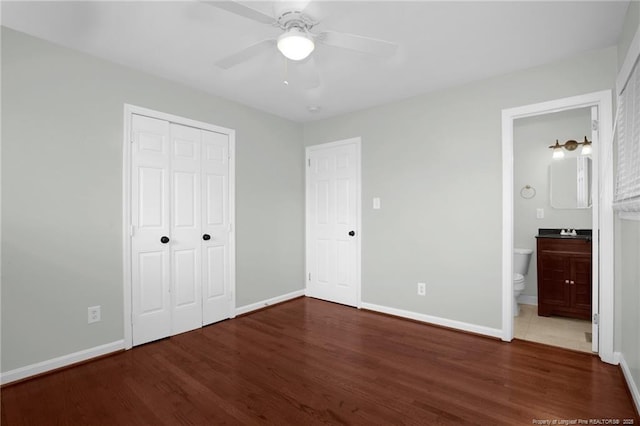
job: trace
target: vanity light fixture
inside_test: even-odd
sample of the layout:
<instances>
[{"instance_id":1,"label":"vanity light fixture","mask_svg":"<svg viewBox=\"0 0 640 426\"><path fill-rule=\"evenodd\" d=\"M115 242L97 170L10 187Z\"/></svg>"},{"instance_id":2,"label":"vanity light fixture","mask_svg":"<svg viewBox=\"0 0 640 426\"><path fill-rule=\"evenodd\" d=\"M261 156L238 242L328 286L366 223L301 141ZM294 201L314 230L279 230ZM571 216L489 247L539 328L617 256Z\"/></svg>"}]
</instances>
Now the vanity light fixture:
<instances>
[{"instance_id":1,"label":"vanity light fixture","mask_svg":"<svg viewBox=\"0 0 640 426\"><path fill-rule=\"evenodd\" d=\"M578 142L574 140L568 140L563 144L559 144L558 139L554 145L549 146L549 148L553 149L553 159L559 159L564 157L564 153L562 147L568 151L572 151L577 150L578 146L582 145L581 155L588 155L592 153L592 142L588 140L585 135L583 142Z\"/></svg>"}]
</instances>

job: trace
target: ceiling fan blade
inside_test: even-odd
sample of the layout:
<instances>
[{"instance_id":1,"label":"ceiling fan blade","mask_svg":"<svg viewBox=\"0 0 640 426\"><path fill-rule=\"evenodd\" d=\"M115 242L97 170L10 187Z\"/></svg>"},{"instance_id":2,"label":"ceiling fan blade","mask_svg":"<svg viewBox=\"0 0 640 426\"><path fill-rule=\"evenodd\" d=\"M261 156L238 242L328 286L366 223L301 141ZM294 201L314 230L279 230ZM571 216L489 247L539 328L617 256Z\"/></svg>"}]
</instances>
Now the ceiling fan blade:
<instances>
[{"instance_id":1,"label":"ceiling fan blade","mask_svg":"<svg viewBox=\"0 0 640 426\"><path fill-rule=\"evenodd\" d=\"M235 1L205 1L203 2L213 6L230 12L258 22L271 25L276 21L272 16L267 15L262 12L249 7Z\"/></svg>"},{"instance_id":2,"label":"ceiling fan blade","mask_svg":"<svg viewBox=\"0 0 640 426\"><path fill-rule=\"evenodd\" d=\"M267 48L271 49L275 44L276 41L273 39L267 39L269 40L264 40L249 46L247 48L243 49L238 52L223 58L219 60L215 63L219 68L227 69L232 67L240 63L248 60L255 56Z\"/></svg>"},{"instance_id":3,"label":"ceiling fan blade","mask_svg":"<svg viewBox=\"0 0 640 426\"><path fill-rule=\"evenodd\" d=\"M374 55L381 56L391 56L396 52L398 45L392 42L361 36L351 34L328 31L319 34L316 39L321 42L327 45L343 48Z\"/></svg>"}]
</instances>

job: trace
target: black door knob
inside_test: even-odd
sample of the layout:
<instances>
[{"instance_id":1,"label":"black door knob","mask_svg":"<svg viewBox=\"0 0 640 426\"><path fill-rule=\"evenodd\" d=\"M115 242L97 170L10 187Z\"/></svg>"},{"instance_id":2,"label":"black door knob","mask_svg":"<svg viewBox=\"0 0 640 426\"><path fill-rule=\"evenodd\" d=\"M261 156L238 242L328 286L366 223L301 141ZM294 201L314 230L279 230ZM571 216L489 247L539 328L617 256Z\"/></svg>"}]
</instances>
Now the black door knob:
<instances>
[{"instance_id":1,"label":"black door knob","mask_svg":"<svg viewBox=\"0 0 640 426\"><path fill-rule=\"evenodd\" d=\"M161 242L161 243L165 244L169 242L171 240L166 236L162 236L160 240Z\"/></svg>"},{"instance_id":2,"label":"black door knob","mask_svg":"<svg viewBox=\"0 0 640 426\"><path fill-rule=\"evenodd\" d=\"M355 236L355 231L351 230L353 231L349 231L348 235L351 236Z\"/></svg>"},{"instance_id":3,"label":"black door knob","mask_svg":"<svg viewBox=\"0 0 640 426\"><path fill-rule=\"evenodd\" d=\"M202 239L206 241L211 239L211 236L208 234L203 234Z\"/></svg>"}]
</instances>

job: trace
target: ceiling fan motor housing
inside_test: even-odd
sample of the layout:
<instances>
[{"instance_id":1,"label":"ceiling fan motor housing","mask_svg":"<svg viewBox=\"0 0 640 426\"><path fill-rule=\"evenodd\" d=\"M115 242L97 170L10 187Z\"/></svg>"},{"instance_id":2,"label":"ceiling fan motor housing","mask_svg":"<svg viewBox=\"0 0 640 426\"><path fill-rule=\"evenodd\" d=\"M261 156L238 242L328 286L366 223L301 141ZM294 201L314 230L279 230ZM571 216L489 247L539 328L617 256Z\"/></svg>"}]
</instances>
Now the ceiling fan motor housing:
<instances>
[{"instance_id":1,"label":"ceiling fan motor housing","mask_svg":"<svg viewBox=\"0 0 640 426\"><path fill-rule=\"evenodd\" d=\"M287 31L293 28L298 28L306 32L318 23L300 11L294 10L283 12L277 19L275 24L285 31Z\"/></svg>"}]
</instances>

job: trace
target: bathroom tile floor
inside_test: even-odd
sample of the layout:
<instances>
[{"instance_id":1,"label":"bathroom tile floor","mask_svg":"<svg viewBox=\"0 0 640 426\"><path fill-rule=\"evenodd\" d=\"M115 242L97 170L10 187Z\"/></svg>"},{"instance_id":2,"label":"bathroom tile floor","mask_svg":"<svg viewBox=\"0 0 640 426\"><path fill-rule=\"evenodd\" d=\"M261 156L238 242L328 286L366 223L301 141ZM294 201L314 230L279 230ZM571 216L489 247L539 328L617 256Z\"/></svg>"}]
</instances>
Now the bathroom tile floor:
<instances>
[{"instance_id":1,"label":"bathroom tile floor","mask_svg":"<svg viewBox=\"0 0 640 426\"><path fill-rule=\"evenodd\" d=\"M514 337L519 339L537 342L560 347L591 353L592 344L587 339L587 333L591 333L591 321L559 317L542 317L537 315L537 306L532 305L520 304L520 315L514 319Z\"/></svg>"}]
</instances>

